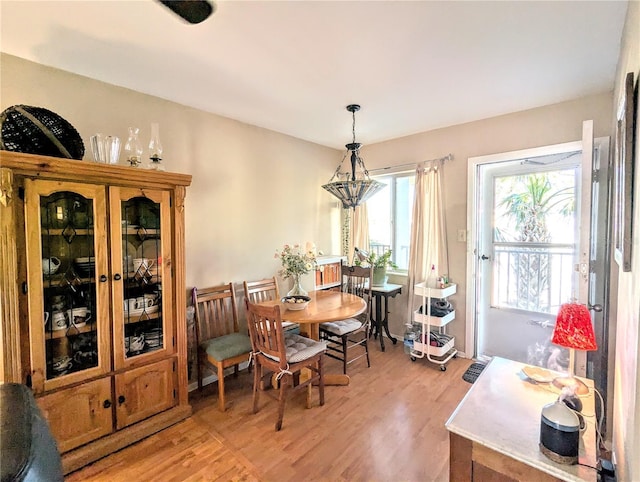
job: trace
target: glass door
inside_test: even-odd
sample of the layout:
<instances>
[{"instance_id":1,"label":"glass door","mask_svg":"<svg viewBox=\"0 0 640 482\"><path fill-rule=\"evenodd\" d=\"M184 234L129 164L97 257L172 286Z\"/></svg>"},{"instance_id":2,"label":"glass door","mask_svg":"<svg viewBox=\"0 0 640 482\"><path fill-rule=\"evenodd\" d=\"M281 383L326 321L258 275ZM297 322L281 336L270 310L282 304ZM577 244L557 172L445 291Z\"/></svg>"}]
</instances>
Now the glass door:
<instances>
[{"instance_id":1,"label":"glass door","mask_svg":"<svg viewBox=\"0 0 640 482\"><path fill-rule=\"evenodd\" d=\"M86 379L109 371L108 316L108 253L106 239L106 200L104 188L100 186L44 181L25 181L26 193L26 217L29 312L33 340L31 344L32 380L35 391L48 390Z\"/></svg>"},{"instance_id":2,"label":"glass door","mask_svg":"<svg viewBox=\"0 0 640 482\"><path fill-rule=\"evenodd\" d=\"M111 222L113 227L112 260L112 270L116 273L113 293L114 317L114 347L116 368L120 368L153 358L159 358L174 350L173 341L172 306L163 304L163 299L171 299L171 270L169 192L113 187L110 192L111 200Z\"/></svg>"}]
</instances>

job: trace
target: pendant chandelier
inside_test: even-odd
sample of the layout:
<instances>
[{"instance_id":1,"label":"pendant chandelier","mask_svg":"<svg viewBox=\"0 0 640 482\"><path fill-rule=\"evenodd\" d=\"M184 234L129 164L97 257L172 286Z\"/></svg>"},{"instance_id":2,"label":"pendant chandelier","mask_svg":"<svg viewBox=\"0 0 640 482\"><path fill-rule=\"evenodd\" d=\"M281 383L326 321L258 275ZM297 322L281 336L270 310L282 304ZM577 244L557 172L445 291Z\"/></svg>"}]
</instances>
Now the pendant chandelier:
<instances>
[{"instance_id":1,"label":"pendant chandelier","mask_svg":"<svg viewBox=\"0 0 640 482\"><path fill-rule=\"evenodd\" d=\"M369 198L386 185L371 179L362 159L359 154L359 150L362 144L355 141L355 113L360 109L360 105L353 104L346 107L347 111L351 112L353 120L352 127L352 143L346 144L346 151L341 162L328 183L322 186L326 190L341 200L345 209L354 208ZM349 153L351 162L351 173L345 172L341 172L341 168L344 161Z\"/></svg>"}]
</instances>

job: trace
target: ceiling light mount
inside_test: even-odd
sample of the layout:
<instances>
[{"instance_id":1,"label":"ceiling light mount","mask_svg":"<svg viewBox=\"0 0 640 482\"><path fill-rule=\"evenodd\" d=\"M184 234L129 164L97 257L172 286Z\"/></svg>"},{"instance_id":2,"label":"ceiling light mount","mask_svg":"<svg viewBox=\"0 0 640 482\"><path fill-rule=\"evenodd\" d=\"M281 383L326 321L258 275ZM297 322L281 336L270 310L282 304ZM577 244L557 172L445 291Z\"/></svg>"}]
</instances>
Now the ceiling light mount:
<instances>
[{"instance_id":1,"label":"ceiling light mount","mask_svg":"<svg viewBox=\"0 0 640 482\"><path fill-rule=\"evenodd\" d=\"M346 107L347 111L352 112L352 142L345 145L347 150L344 155L342 160L328 183L322 186L326 190L341 200L344 208L354 208L369 198L386 185L371 179L362 159L359 154L362 144L355 141L355 112L360 111L360 105L356 104L351 104ZM350 158L351 164L351 173L340 171L342 164L349 153L351 154Z\"/></svg>"}]
</instances>

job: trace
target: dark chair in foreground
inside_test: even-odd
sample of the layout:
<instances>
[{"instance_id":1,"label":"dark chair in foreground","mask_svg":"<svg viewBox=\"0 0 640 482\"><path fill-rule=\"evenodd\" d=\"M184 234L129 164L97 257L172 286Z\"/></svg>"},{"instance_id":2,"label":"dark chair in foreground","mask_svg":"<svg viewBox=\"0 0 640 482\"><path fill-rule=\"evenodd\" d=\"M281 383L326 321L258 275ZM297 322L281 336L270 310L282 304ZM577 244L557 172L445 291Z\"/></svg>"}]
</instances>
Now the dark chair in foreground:
<instances>
[{"instance_id":1,"label":"dark chair in foreground","mask_svg":"<svg viewBox=\"0 0 640 482\"><path fill-rule=\"evenodd\" d=\"M2 481L23 481L27 482L46 481L55 482L64 480L61 458L47 422L36 403L31 390L24 385L13 383L0 384L0 417L1 425L0 438L1 442L0 459L0 472Z\"/></svg>"},{"instance_id":2,"label":"dark chair in foreground","mask_svg":"<svg viewBox=\"0 0 640 482\"><path fill-rule=\"evenodd\" d=\"M203 364L207 362L216 369L218 379L219 395L219 411L225 411L225 400L224 369L234 366L234 375L237 375L240 363L248 361L251 350L251 342L248 335L239 331L237 306L233 283L202 289L193 288L192 296L195 308L196 330L196 340L198 352L197 372L198 382L198 388L202 389L202 374Z\"/></svg>"},{"instance_id":3,"label":"dark chair in foreground","mask_svg":"<svg viewBox=\"0 0 640 482\"><path fill-rule=\"evenodd\" d=\"M253 350L253 358L255 365L253 391L253 414L258 411L260 387L263 378L271 380L271 374L275 373L279 381L278 400L278 416L275 426L276 431L281 430L286 399L289 395L305 388L312 384L317 384L319 392L319 404L324 406L324 387L323 358L326 348L325 342L316 341L296 334L290 334L285 338L279 306L267 307L251 303L247 299L247 319ZM306 380L301 382L300 377L302 369L308 369L312 375Z\"/></svg>"},{"instance_id":4,"label":"dark chair in foreground","mask_svg":"<svg viewBox=\"0 0 640 482\"><path fill-rule=\"evenodd\" d=\"M327 341L327 356L343 361L343 373L347 374L347 365L366 355L368 368L370 364L368 348L368 337L370 326L372 303L369 287L372 286L373 272L373 267L349 266L342 264L341 273L342 278L341 291L357 295L366 300L367 308L359 317L333 322L320 323L320 335L322 339ZM350 352L357 349L362 351L358 356L351 356Z\"/></svg>"}]
</instances>

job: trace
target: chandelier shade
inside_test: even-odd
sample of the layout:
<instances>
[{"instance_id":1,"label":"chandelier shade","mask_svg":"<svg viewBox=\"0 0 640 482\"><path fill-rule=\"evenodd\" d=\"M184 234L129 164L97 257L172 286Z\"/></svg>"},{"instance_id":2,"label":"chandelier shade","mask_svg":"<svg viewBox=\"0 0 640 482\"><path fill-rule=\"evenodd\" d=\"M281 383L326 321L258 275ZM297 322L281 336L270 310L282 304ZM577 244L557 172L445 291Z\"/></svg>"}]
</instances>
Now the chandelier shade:
<instances>
[{"instance_id":1,"label":"chandelier shade","mask_svg":"<svg viewBox=\"0 0 640 482\"><path fill-rule=\"evenodd\" d=\"M360 106L356 104L351 104L345 108L352 113L353 122L352 127L352 142L346 145L347 150L329 182L322 187L340 200L345 209L354 208L368 199L386 185L370 178L367 170L362 159L359 154L359 150L362 144L355 142L355 112L359 110ZM351 169L351 173L345 172L341 172L341 166L350 152Z\"/></svg>"}]
</instances>

